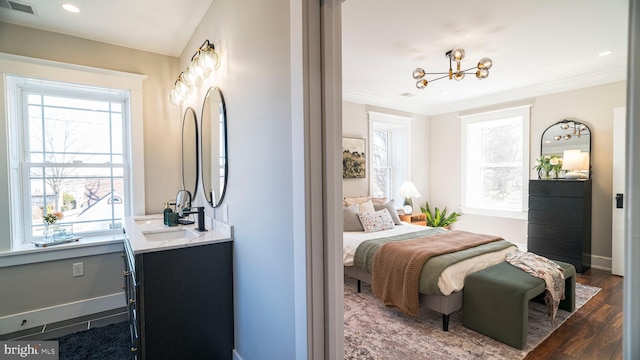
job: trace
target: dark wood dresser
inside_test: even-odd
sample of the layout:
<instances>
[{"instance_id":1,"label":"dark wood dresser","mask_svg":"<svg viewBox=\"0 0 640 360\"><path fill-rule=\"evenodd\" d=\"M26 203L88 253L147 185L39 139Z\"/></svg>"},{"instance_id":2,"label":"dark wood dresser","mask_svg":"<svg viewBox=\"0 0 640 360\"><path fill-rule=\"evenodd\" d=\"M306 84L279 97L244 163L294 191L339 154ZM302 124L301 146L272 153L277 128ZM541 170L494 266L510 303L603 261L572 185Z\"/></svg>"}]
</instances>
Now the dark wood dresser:
<instances>
[{"instance_id":1,"label":"dark wood dresser","mask_svg":"<svg viewBox=\"0 0 640 360\"><path fill-rule=\"evenodd\" d=\"M574 265L577 272L582 273L591 267L591 218L592 196L592 180L529 180L528 241L528 251L555 260L566 262Z\"/></svg>"}]
</instances>

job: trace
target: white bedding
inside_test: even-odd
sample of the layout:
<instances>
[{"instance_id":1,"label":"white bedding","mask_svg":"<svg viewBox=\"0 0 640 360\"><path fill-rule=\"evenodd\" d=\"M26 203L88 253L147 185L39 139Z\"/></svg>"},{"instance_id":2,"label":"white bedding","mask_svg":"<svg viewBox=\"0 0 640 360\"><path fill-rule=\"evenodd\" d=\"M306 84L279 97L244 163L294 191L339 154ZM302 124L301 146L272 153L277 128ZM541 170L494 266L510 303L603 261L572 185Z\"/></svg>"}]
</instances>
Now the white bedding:
<instances>
[{"instance_id":1,"label":"white bedding","mask_svg":"<svg viewBox=\"0 0 640 360\"><path fill-rule=\"evenodd\" d=\"M438 280L438 285L439 289L443 295L449 295L453 292L462 290L466 276L471 273L499 263L504 261L507 254L516 250L517 246L512 246L497 252L485 254L469 259L461 261L445 269ZM403 223L402 225L398 225L391 229L373 233L357 232L343 232L343 262L344 266L353 266L355 251L361 242L372 239L397 235L408 233L425 229L425 226Z\"/></svg>"}]
</instances>

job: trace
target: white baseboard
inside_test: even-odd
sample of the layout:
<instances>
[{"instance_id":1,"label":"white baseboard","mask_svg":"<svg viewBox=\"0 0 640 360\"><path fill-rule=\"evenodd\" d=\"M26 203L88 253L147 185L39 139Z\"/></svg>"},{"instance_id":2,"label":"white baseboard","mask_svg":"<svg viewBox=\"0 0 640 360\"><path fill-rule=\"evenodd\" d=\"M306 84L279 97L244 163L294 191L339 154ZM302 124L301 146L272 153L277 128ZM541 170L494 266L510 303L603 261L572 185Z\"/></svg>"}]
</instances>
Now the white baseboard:
<instances>
[{"instance_id":1,"label":"white baseboard","mask_svg":"<svg viewBox=\"0 0 640 360\"><path fill-rule=\"evenodd\" d=\"M0 335L66 320L123 307L125 304L124 294L120 291L119 293L63 304L5 316L0 318Z\"/></svg>"},{"instance_id":2,"label":"white baseboard","mask_svg":"<svg viewBox=\"0 0 640 360\"><path fill-rule=\"evenodd\" d=\"M612 258L610 257L606 257L594 255L592 255L591 258L591 267L595 269L607 271L611 272L612 270Z\"/></svg>"},{"instance_id":3,"label":"white baseboard","mask_svg":"<svg viewBox=\"0 0 640 360\"><path fill-rule=\"evenodd\" d=\"M233 359L236 360L243 360L243 359L238 353L235 348L234 350L233 348Z\"/></svg>"}]
</instances>

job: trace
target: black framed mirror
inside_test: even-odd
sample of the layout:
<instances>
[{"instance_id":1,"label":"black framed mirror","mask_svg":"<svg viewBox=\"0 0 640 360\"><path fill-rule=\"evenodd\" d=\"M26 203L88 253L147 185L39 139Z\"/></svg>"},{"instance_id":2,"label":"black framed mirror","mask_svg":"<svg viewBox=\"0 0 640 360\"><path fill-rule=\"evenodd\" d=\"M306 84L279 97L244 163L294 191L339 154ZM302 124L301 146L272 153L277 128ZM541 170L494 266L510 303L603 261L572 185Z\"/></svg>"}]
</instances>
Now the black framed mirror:
<instances>
[{"instance_id":1,"label":"black framed mirror","mask_svg":"<svg viewBox=\"0 0 640 360\"><path fill-rule=\"evenodd\" d=\"M185 111L183 118L182 129L182 189L188 191L195 196L198 186L198 150L199 146L198 139L198 133L196 111L189 106Z\"/></svg>"},{"instance_id":2,"label":"black framed mirror","mask_svg":"<svg viewBox=\"0 0 640 360\"><path fill-rule=\"evenodd\" d=\"M556 156L563 159L563 168L566 172L564 178L591 178L591 148L592 132L588 125L580 121L569 119L564 119L550 126L543 132L541 140L541 156Z\"/></svg>"},{"instance_id":3,"label":"black framed mirror","mask_svg":"<svg viewBox=\"0 0 640 360\"><path fill-rule=\"evenodd\" d=\"M215 208L219 206L223 200L225 195L228 175L227 146L227 123L225 101L222 93L220 89L216 87L210 87L207 92L203 103L201 117L201 151L202 173L202 184L205 196L210 205Z\"/></svg>"}]
</instances>

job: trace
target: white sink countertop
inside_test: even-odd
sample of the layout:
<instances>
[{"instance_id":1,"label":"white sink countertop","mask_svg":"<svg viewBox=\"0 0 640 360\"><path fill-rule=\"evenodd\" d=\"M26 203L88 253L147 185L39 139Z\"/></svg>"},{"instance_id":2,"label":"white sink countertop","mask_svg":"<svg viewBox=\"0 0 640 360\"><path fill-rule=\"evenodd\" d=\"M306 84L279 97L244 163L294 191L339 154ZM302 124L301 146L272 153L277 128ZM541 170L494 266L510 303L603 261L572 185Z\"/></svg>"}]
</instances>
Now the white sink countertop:
<instances>
[{"instance_id":1,"label":"white sink countertop","mask_svg":"<svg viewBox=\"0 0 640 360\"><path fill-rule=\"evenodd\" d=\"M196 225L179 225L175 227L170 227L163 224L163 215L156 215L125 217L124 221L124 227L127 240L134 254L144 253L202 245L220 242L232 241L232 226L214 219L206 218L205 224L208 231L204 232L195 231Z\"/></svg>"}]
</instances>

